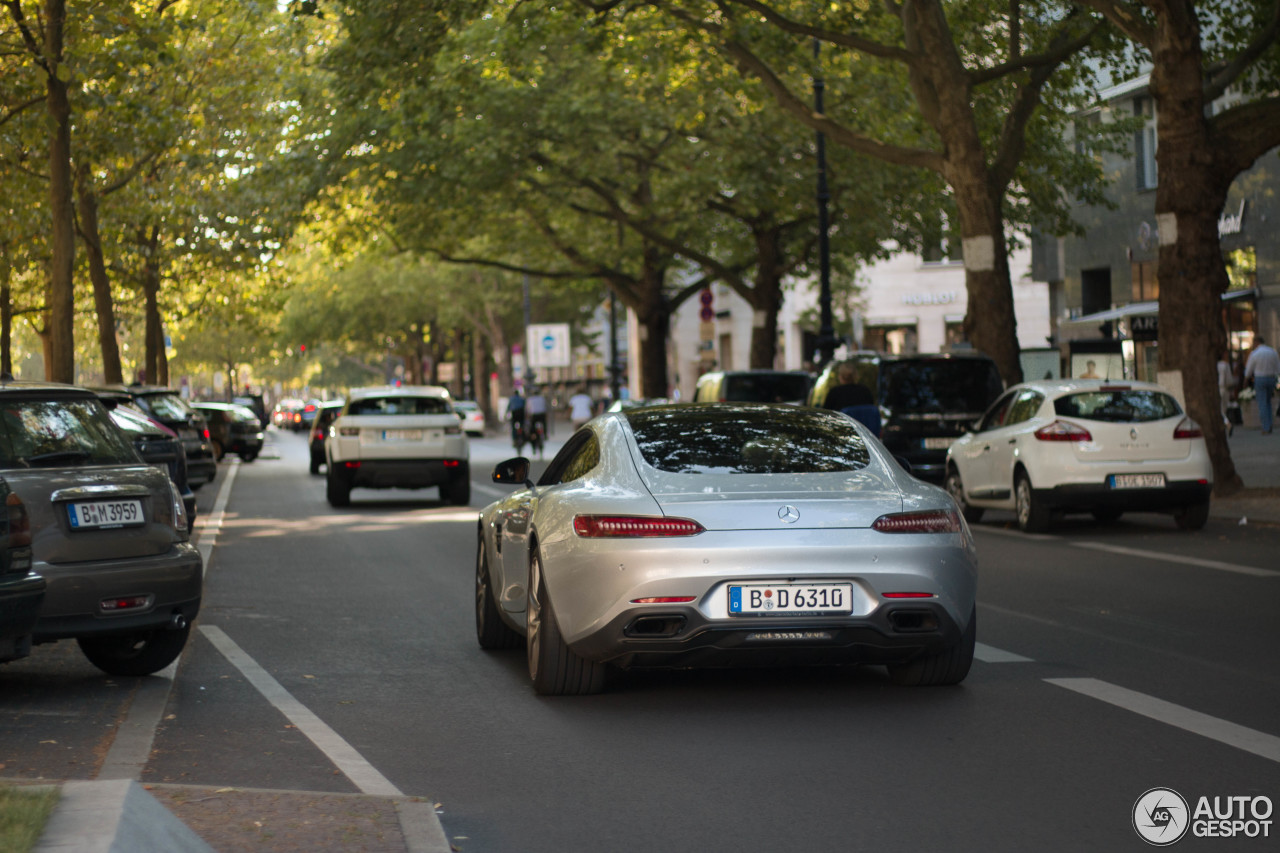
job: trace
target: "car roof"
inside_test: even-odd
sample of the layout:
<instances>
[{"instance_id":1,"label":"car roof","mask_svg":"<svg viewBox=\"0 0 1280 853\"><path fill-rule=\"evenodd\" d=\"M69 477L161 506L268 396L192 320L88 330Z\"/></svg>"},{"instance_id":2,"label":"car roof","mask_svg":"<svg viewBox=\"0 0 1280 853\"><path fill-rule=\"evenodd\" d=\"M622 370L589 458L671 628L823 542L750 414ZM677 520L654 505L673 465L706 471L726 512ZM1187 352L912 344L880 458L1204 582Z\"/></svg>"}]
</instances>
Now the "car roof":
<instances>
[{"instance_id":1,"label":"car roof","mask_svg":"<svg viewBox=\"0 0 1280 853\"><path fill-rule=\"evenodd\" d=\"M0 392L4 392L27 395L49 395L83 397L96 397L92 390L79 386L53 382L4 379L0 381Z\"/></svg>"},{"instance_id":2,"label":"car roof","mask_svg":"<svg viewBox=\"0 0 1280 853\"><path fill-rule=\"evenodd\" d=\"M167 394L180 396L181 392L177 389L165 386L149 385L106 384L101 386L93 386L92 390L96 391L100 390L127 394L131 396L150 396Z\"/></svg>"},{"instance_id":3,"label":"car roof","mask_svg":"<svg viewBox=\"0 0 1280 853\"><path fill-rule=\"evenodd\" d=\"M1008 390L1019 389L1032 389L1040 391L1048 396L1060 396L1068 393L1107 390L1146 390L1172 393L1169 389L1156 383L1141 381L1096 379L1066 378L1050 380L1029 380L1012 387Z\"/></svg>"},{"instance_id":4,"label":"car roof","mask_svg":"<svg viewBox=\"0 0 1280 853\"><path fill-rule=\"evenodd\" d=\"M369 397L390 396L414 396L451 398L448 390L441 386L419 385L385 385L351 389L348 395L348 400L360 399Z\"/></svg>"}]
</instances>

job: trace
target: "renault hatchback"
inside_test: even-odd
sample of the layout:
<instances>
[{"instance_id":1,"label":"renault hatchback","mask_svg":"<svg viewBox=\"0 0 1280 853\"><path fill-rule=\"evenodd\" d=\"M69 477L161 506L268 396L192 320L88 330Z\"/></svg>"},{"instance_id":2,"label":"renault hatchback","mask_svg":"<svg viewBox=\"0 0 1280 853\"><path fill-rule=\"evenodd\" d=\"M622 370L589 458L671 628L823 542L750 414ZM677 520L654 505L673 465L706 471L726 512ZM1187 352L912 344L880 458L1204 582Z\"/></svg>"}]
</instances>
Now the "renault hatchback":
<instances>
[{"instance_id":1,"label":"renault hatchback","mask_svg":"<svg viewBox=\"0 0 1280 853\"><path fill-rule=\"evenodd\" d=\"M112 675L146 675L167 667L182 651L202 598L202 559L188 539L187 518L181 495L166 471L144 462L94 393L86 389L54 384L0 381L0 474L25 508L31 531L32 568L47 581L46 593L34 631L35 644L74 638L92 664Z\"/></svg>"},{"instance_id":2,"label":"renault hatchback","mask_svg":"<svg viewBox=\"0 0 1280 853\"><path fill-rule=\"evenodd\" d=\"M1213 471L1201 430L1166 389L1153 383L1077 379L1028 382L1013 387L999 397L972 429L950 447L947 459L946 487L971 523L978 521L986 508L1015 510L1020 528L1031 533L1047 529L1055 516L1068 513L1092 513L1099 521L1113 521L1126 512L1149 511L1171 513L1180 529L1200 529L1208 520Z\"/></svg>"}]
</instances>

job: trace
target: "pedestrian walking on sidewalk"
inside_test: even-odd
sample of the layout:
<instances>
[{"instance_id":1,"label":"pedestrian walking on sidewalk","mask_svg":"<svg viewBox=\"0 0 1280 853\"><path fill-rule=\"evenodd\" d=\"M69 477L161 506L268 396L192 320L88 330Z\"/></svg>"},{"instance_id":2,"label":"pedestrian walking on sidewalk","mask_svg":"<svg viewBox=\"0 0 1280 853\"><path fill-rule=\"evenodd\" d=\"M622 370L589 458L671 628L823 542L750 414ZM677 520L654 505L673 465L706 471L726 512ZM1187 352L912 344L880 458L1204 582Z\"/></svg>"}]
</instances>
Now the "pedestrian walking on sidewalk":
<instances>
[{"instance_id":1,"label":"pedestrian walking on sidewalk","mask_svg":"<svg viewBox=\"0 0 1280 853\"><path fill-rule=\"evenodd\" d=\"M1280 374L1280 356L1273 347L1268 346L1262 336L1255 338L1255 347L1245 363L1245 383L1253 382L1258 410L1263 434L1271 434L1273 426L1273 418L1274 394L1277 378Z\"/></svg>"},{"instance_id":2,"label":"pedestrian walking on sidewalk","mask_svg":"<svg viewBox=\"0 0 1280 853\"><path fill-rule=\"evenodd\" d=\"M574 432L593 417L593 402L590 396L586 393L585 388L580 388L576 394L569 398L570 416Z\"/></svg>"},{"instance_id":3,"label":"pedestrian walking on sidewalk","mask_svg":"<svg viewBox=\"0 0 1280 853\"><path fill-rule=\"evenodd\" d=\"M1228 410L1230 406L1230 398L1235 386L1235 375L1231 364L1229 351L1224 351L1217 363L1217 376L1220 399L1220 409L1223 421L1227 428L1228 438L1233 434L1233 424L1228 414Z\"/></svg>"}]
</instances>

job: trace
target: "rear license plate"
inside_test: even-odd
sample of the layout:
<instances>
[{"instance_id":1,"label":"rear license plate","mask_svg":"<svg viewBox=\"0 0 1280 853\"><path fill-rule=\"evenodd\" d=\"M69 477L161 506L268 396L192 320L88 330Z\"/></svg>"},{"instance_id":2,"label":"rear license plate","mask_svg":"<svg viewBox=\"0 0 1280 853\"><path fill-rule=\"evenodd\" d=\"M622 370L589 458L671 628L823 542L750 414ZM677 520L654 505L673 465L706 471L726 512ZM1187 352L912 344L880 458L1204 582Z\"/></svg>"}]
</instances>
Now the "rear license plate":
<instances>
[{"instance_id":1,"label":"rear license plate","mask_svg":"<svg viewBox=\"0 0 1280 853\"><path fill-rule=\"evenodd\" d=\"M1166 484L1164 474L1122 474L1120 475L1110 475L1109 480L1109 486L1113 489L1156 488L1164 488Z\"/></svg>"},{"instance_id":2,"label":"rear license plate","mask_svg":"<svg viewBox=\"0 0 1280 853\"><path fill-rule=\"evenodd\" d=\"M144 523L141 499L122 499L85 502L76 502L68 504L68 510L71 528L78 529L136 526Z\"/></svg>"},{"instance_id":3,"label":"rear license plate","mask_svg":"<svg viewBox=\"0 0 1280 853\"><path fill-rule=\"evenodd\" d=\"M729 586L729 615L789 615L819 613L826 614L846 614L852 611L852 584L748 584Z\"/></svg>"},{"instance_id":4,"label":"rear license plate","mask_svg":"<svg viewBox=\"0 0 1280 853\"><path fill-rule=\"evenodd\" d=\"M384 430L382 433L382 439L388 441L418 441L422 440L422 430Z\"/></svg>"},{"instance_id":5,"label":"rear license plate","mask_svg":"<svg viewBox=\"0 0 1280 853\"><path fill-rule=\"evenodd\" d=\"M923 439L923 445L925 449L948 449L955 441L955 437L932 437Z\"/></svg>"}]
</instances>

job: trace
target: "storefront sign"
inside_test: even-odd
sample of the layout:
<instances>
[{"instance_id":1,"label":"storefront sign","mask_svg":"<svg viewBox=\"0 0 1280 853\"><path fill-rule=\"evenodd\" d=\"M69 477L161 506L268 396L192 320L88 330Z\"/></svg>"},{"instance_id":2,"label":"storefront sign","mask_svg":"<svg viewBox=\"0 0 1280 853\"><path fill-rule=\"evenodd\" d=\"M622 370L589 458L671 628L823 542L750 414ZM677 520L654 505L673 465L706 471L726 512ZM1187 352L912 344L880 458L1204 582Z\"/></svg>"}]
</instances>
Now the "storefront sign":
<instances>
[{"instance_id":1,"label":"storefront sign","mask_svg":"<svg viewBox=\"0 0 1280 853\"><path fill-rule=\"evenodd\" d=\"M1140 315L1131 317L1129 321L1131 338L1135 341L1144 342L1158 341L1158 315Z\"/></svg>"},{"instance_id":2,"label":"storefront sign","mask_svg":"<svg viewBox=\"0 0 1280 853\"><path fill-rule=\"evenodd\" d=\"M1218 220L1218 228L1219 236L1238 234L1242 231L1246 202L1243 198L1240 203L1239 209L1236 214L1223 213Z\"/></svg>"},{"instance_id":3,"label":"storefront sign","mask_svg":"<svg viewBox=\"0 0 1280 853\"><path fill-rule=\"evenodd\" d=\"M925 305L949 305L958 302L958 296L956 292L945 292L941 293L905 293L900 297L903 304L920 306Z\"/></svg>"}]
</instances>

